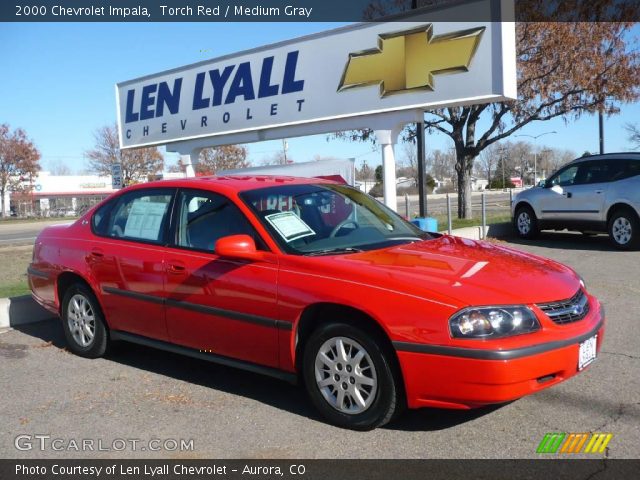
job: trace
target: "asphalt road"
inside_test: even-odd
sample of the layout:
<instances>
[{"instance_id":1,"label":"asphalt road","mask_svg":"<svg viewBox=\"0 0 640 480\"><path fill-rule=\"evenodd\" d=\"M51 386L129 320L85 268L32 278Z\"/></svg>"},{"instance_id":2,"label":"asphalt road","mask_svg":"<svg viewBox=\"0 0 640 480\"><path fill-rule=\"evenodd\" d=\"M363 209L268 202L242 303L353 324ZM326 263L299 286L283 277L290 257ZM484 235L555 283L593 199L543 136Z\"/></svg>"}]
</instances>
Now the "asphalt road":
<instances>
[{"instance_id":1,"label":"asphalt road","mask_svg":"<svg viewBox=\"0 0 640 480\"><path fill-rule=\"evenodd\" d=\"M47 226L58 224L70 223L74 220L65 219L63 218L54 220L36 221L0 222L0 246L5 245L20 245L33 244L39 232Z\"/></svg>"},{"instance_id":2,"label":"asphalt road","mask_svg":"<svg viewBox=\"0 0 640 480\"><path fill-rule=\"evenodd\" d=\"M342 430L321 422L301 389L276 380L137 346L120 344L105 359L87 360L67 353L60 323L51 321L23 326L0 335L0 457L27 458L131 457L250 458L535 458L537 446L546 432L611 432L613 436L606 455L611 458L640 458L640 342L638 334L638 313L640 309L640 283L637 275L640 253L612 251L605 236L591 237L568 234L546 234L534 244L515 246L568 263L584 276L589 289L606 304L608 327L602 352L596 362L583 373L559 385L505 405L465 412L430 409L409 412L389 426L365 433ZM109 447L115 439L193 439L193 452L110 451L82 453L71 451L17 451L13 441L19 434L46 434L65 440L100 439Z\"/></svg>"}]
</instances>

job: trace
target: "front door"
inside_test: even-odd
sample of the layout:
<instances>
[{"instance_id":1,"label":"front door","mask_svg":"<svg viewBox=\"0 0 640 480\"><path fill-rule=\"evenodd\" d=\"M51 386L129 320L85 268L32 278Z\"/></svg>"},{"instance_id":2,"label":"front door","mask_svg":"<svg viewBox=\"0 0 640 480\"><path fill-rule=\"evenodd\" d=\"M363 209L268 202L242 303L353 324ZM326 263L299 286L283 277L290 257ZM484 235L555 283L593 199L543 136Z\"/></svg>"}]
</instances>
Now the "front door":
<instances>
[{"instance_id":1,"label":"front door","mask_svg":"<svg viewBox=\"0 0 640 480\"><path fill-rule=\"evenodd\" d=\"M230 199L213 192L185 189L178 192L176 208L176 227L166 259L167 322L170 340L174 343L210 353L234 358L272 367L278 367L278 339L276 311L278 267L275 254L266 253L265 260L257 261L236 260L218 257L214 252L217 239L230 235L247 234L254 238L259 249L266 249L246 217Z\"/></svg>"}]
</instances>

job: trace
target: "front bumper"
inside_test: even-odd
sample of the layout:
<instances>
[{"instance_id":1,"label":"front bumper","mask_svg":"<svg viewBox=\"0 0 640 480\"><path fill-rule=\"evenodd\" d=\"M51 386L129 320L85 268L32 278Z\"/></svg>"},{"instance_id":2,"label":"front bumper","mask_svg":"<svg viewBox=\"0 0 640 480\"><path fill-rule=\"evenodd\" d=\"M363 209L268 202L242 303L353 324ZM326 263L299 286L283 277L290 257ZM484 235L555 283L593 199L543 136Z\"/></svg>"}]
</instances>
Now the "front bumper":
<instances>
[{"instance_id":1,"label":"front bumper","mask_svg":"<svg viewBox=\"0 0 640 480\"><path fill-rule=\"evenodd\" d=\"M409 408L431 407L465 409L511 401L559 383L577 374L579 343L597 334L597 352L599 353L604 339L605 323L604 310L599 308L600 318L596 325L580 335L558 341L537 344L532 346L510 350L482 350L413 344L409 345L394 342L404 378L408 404Z\"/></svg>"}]
</instances>

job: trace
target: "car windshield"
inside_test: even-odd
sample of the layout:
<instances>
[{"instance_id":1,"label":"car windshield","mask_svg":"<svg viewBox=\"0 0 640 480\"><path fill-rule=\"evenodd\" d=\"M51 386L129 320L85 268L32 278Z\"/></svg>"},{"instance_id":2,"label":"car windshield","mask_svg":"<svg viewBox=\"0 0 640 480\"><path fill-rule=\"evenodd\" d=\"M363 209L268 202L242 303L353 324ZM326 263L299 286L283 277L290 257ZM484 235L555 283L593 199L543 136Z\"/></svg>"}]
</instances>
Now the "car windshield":
<instances>
[{"instance_id":1,"label":"car windshield","mask_svg":"<svg viewBox=\"0 0 640 480\"><path fill-rule=\"evenodd\" d=\"M347 185L329 184L303 184L271 187L243 192L239 196L253 211L272 236L287 253L302 255L342 254L374 249L434 238L429 234L422 231L373 198Z\"/></svg>"}]
</instances>

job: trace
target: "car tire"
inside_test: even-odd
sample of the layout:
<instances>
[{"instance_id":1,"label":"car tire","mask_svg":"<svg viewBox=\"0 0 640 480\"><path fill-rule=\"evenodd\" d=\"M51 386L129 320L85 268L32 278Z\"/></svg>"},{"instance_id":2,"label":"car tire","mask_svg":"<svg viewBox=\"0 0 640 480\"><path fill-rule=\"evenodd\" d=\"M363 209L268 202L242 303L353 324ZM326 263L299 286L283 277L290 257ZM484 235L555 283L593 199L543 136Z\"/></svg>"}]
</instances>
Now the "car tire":
<instances>
[{"instance_id":1,"label":"car tire","mask_svg":"<svg viewBox=\"0 0 640 480\"><path fill-rule=\"evenodd\" d=\"M64 296L61 312L64 333L70 350L77 355L88 358L97 358L102 356L106 353L109 342L109 336L101 309L96 297L90 289L83 284L78 283L68 288Z\"/></svg>"},{"instance_id":2,"label":"car tire","mask_svg":"<svg viewBox=\"0 0 640 480\"><path fill-rule=\"evenodd\" d=\"M312 333L304 349L303 360L303 376L307 391L312 402L326 420L337 426L350 429L364 431L379 427L387 423L401 411L405 403L399 374L391 355L374 336L356 327L342 323L329 323L321 326Z\"/></svg>"},{"instance_id":3,"label":"car tire","mask_svg":"<svg viewBox=\"0 0 640 480\"><path fill-rule=\"evenodd\" d=\"M519 237L525 239L530 239L534 238L539 234L539 230L537 218L532 208L527 205L522 205L516 210L513 222L514 222L514 227Z\"/></svg>"},{"instance_id":4,"label":"car tire","mask_svg":"<svg viewBox=\"0 0 640 480\"><path fill-rule=\"evenodd\" d=\"M626 250L637 249L640 245L640 222L636 213L629 209L625 208L620 208L613 212L609 220L608 227L608 231L610 240L615 247L622 250Z\"/></svg>"}]
</instances>

